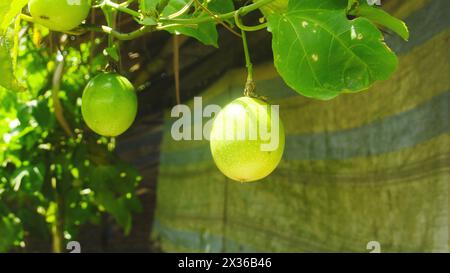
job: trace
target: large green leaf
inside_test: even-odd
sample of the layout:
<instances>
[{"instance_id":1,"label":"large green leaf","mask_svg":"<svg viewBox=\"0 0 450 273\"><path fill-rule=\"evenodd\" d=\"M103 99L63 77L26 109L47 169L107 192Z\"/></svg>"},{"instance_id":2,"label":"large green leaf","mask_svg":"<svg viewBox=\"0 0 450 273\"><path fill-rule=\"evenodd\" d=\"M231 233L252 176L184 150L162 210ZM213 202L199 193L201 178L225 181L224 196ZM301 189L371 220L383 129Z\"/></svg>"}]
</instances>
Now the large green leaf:
<instances>
[{"instance_id":1,"label":"large green leaf","mask_svg":"<svg viewBox=\"0 0 450 273\"><path fill-rule=\"evenodd\" d=\"M7 31L14 18L20 13L22 9L28 2L28 0L15 0L11 1L2 1L0 4L0 71L2 71L2 75L0 78L0 85L7 89L12 90L22 90L22 87L18 83L14 75L13 68L13 59L11 53L13 50L13 42L7 36Z\"/></svg>"},{"instance_id":2,"label":"large green leaf","mask_svg":"<svg viewBox=\"0 0 450 273\"><path fill-rule=\"evenodd\" d=\"M275 67L288 85L299 93L305 96L318 99L331 99L342 93L359 91L369 88L376 80L385 80L395 71L398 61L396 55L385 45L381 32L368 20L364 18L349 20L346 16L347 0L301 0L297 1L290 1L288 10L283 13L270 15L268 19L269 29L273 35L273 48Z\"/></svg>"},{"instance_id":3,"label":"large green leaf","mask_svg":"<svg viewBox=\"0 0 450 273\"><path fill-rule=\"evenodd\" d=\"M216 27L216 22L209 22L207 23L202 23L197 26L183 26L172 28L168 31L172 33L183 34L195 38L204 44L213 46L217 47L218 34ZM234 5L232 0L213 0L209 1L203 1L204 5L211 11L214 13L220 14L232 11L234 10ZM168 16L175 13L183 8L190 0L170 0L169 4L165 8L162 15L164 16ZM199 16L197 16L197 13L191 14L186 14L180 17L184 19L198 17L206 17L211 16L206 12L202 11Z\"/></svg>"},{"instance_id":4,"label":"large green leaf","mask_svg":"<svg viewBox=\"0 0 450 273\"><path fill-rule=\"evenodd\" d=\"M6 30L11 23L14 18L15 17L20 13L22 9L28 2L28 0L13 0L11 1L1 1L0 4L0 34L4 34Z\"/></svg>"}]
</instances>

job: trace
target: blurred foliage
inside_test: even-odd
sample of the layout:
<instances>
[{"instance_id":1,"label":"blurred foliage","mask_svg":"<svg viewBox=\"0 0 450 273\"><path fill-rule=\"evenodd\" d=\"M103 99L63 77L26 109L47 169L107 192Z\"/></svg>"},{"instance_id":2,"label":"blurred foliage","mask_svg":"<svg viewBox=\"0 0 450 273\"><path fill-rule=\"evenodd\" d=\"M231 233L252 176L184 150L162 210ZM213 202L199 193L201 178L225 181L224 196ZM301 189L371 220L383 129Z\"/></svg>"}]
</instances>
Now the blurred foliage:
<instances>
[{"instance_id":1,"label":"blurred foliage","mask_svg":"<svg viewBox=\"0 0 450 273\"><path fill-rule=\"evenodd\" d=\"M120 161L114 153L115 140L94 135L84 125L81 115L81 95L86 82L96 74L107 62L103 55L91 57L91 41L79 44L63 34L49 34L48 30L38 26L23 25L18 51L16 75L21 82L25 83L29 92L11 92L0 86L0 251L21 251L30 237L51 239L59 241L76 239L79 228L86 223L99 223L102 213L109 213L123 228L125 233L129 233L132 223L132 213L140 210L140 203L134 193L141 179L136 169ZM63 51L65 62L65 69L62 79L59 95L64 111L64 115L74 133L73 137L67 135L55 117L52 95L52 80L57 52L51 41L58 41L66 39Z\"/></svg>"}]
</instances>

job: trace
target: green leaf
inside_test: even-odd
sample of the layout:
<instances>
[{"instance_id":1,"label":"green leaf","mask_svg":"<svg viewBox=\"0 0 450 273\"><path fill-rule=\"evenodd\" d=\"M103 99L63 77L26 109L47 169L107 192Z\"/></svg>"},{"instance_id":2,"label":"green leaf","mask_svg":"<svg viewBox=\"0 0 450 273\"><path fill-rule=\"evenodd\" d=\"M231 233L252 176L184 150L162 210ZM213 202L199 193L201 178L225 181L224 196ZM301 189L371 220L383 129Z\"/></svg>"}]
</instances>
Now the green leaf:
<instances>
[{"instance_id":1,"label":"green leaf","mask_svg":"<svg viewBox=\"0 0 450 273\"><path fill-rule=\"evenodd\" d=\"M141 20L139 20L139 23L142 25L150 26L154 26L157 25L157 22L155 18L151 17L145 17Z\"/></svg>"},{"instance_id":2,"label":"green leaf","mask_svg":"<svg viewBox=\"0 0 450 273\"><path fill-rule=\"evenodd\" d=\"M270 4L265 5L261 8L260 9L261 11L266 17L274 13L281 13L287 10L288 6L289 0L273 0L275 1L268 3ZM255 3L260 1L262 0L253 0Z\"/></svg>"},{"instance_id":3,"label":"green leaf","mask_svg":"<svg viewBox=\"0 0 450 273\"><path fill-rule=\"evenodd\" d=\"M210 0L208 1L203 1L203 5L205 6L211 11L217 14L222 14L234 11L235 7L233 1L231 0Z\"/></svg>"},{"instance_id":4,"label":"green leaf","mask_svg":"<svg viewBox=\"0 0 450 273\"><path fill-rule=\"evenodd\" d=\"M19 34L21 27L21 21L20 17L17 17L15 20L14 25L14 29L13 33L14 33L13 43L13 47L11 55L13 71L15 71L16 67L17 67L17 63L19 47Z\"/></svg>"},{"instance_id":5,"label":"green leaf","mask_svg":"<svg viewBox=\"0 0 450 273\"><path fill-rule=\"evenodd\" d=\"M12 22L13 19L20 13L22 9L28 2L28 0L13 0L9 2L7 1L2 1L2 3L0 3L0 34L5 34L5 32L8 27Z\"/></svg>"},{"instance_id":6,"label":"green leaf","mask_svg":"<svg viewBox=\"0 0 450 273\"><path fill-rule=\"evenodd\" d=\"M159 13L166 7L169 1L170 0L140 0L139 2L139 6L142 13L146 16L158 17Z\"/></svg>"},{"instance_id":7,"label":"green leaf","mask_svg":"<svg viewBox=\"0 0 450 273\"><path fill-rule=\"evenodd\" d=\"M169 32L175 34L181 34L189 36L194 38L198 40L204 44L213 46L218 47L218 35L216 27L216 22L209 22L207 23L202 23L196 26L179 26L168 29ZM234 10L234 5L232 0L213 0L208 2L204 1L204 5L211 11L218 14L226 13ZM183 8L190 0L171 0L165 8L162 14L164 16L168 16L175 13ZM211 17L207 12L202 11L198 17L194 14L185 14L177 18L187 19L202 17Z\"/></svg>"},{"instance_id":8,"label":"green leaf","mask_svg":"<svg viewBox=\"0 0 450 273\"><path fill-rule=\"evenodd\" d=\"M397 56L384 44L382 34L369 20L362 18L348 20L346 16L347 0L305 0L303 1L290 1L288 10L283 13L270 15L268 19L269 29L273 35L273 49L275 65L279 73L288 85L299 93L305 96L318 99L331 99L342 93L361 91L371 86L375 81L387 79L396 69L398 63Z\"/></svg>"},{"instance_id":9,"label":"green leaf","mask_svg":"<svg viewBox=\"0 0 450 273\"><path fill-rule=\"evenodd\" d=\"M15 60L15 46L11 45L17 43L17 39L12 39L15 41L12 43L7 36L7 32L8 28L16 16L21 13L22 8L28 3L28 0L14 0L12 1L3 1L0 4L0 71L2 71L2 77L0 77L0 85L7 89L17 91L22 91L23 87L19 84L15 76L13 71ZM14 58L11 56L11 52L13 52ZM15 26L15 31L19 30ZM13 36L17 35L15 32Z\"/></svg>"},{"instance_id":10,"label":"green leaf","mask_svg":"<svg viewBox=\"0 0 450 273\"><path fill-rule=\"evenodd\" d=\"M8 212L1 208L0 213L0 232L1 236L0 245L0 252L4 252L9 250L13 246L19 244L17 243L23 239L23 234L22 225L20 220L17 216L12 213Z\"/></svg>"},{"instance_id":11,"label":"green leaf","mask_svg":"<svg viewBox=\"0 0 450 273\"><path fill-rule=\"evenodd\" d=\"M139 3L139 7L142 13L147 15L148 14L154 14L152 13L156 12L156 8L160 0L140 0Z\"/></svg>"},{"instance_id":12,"label":"green leaf","mask_svg":"<svg viewBox=\"0 0 450 273\"><path fill-rule=\"evenodd\" d=\"M52 128L54 124L55 120L55 115L51 113L50 108L48 104L48 101L41 98L40 99L37 103L36 107L32 107L32 113L35 119L41 128L48 129Z\"/></svg>"},{"instance_id":13,"label":"green leaf","mask_svg":"<svg viewBox=\"0 0 450 273\"><path fill-rule=\"evenodd\" d=\"M142 25L152 26L157 25L157 17L158 19L161 12L162 12L169 2L169 0L140 0L139 3L140 10L143 15L143 19L142 17L138 22Z\"/></svg>"},{"instance_id":14,"label":"green leaf","mask_svg":"<svg viewBox=\"0 0 450 273\"><path fill-rule=\"evenodd\" d=\"M10 90L17 91L23 91L23 87L19 84L14 74L13 69L12 58L10 54L13 47L9 39L5 36L0 36L0 70L2 74L0 78L0 86Z\"/></svg>"},{"instance_id":15,"label":"green leaf","mask_svg":"<svg viewBox=\"0 0 450 273\"><path fill-rule=\"evenodd\" d=\"M347 9L347 11L349 11L356 7L358 4L359 6L359 0L348 0Z\"/></svg>"},{"instance_id":16,"label":"green leaf","mask_svg":"<svg viewBox=\"0 0 450 273\"><path fill-rule=\"evenodd\" d=\"M131 229L132 225L132 217L124 202L124 200L119 198L115 198L111 192L103 191L97 193L96 197L96 201L102 206L106 209L106 211L112 215L120 226L124 229L125 234L128 234Z\"/></svg>"},{"instance_id":17,"label":"green leaf","mask_svg":"<svg viewBox=\"0 0 450 273\"><path fill-rule=\"evenodd\" d=\"M114 61L119 62L120 57L120 53L117 47L116 46L112 46L104 49L104 55L111 57Z\"/></svg>"},{"instance_id":18,"label":"green leaf","mask_svg":"<svg viewBox=\"0 0 450 273\"><path fill-rule=\"evenodd\" d=\"M393 31L405 40L407 41L409 38L409 32L407 27L405 23L401 20L394 17L388 13L381 9L375 6L371 6L366 3L361 3L355 6L354 9L350 10L349 14L360 17L364 17L375 23L385 27Z\"/></svg>"},{"instance_id":19,"label":"green leaf","mask_svg":"<svg viewBox=\"0 0 450 273\"><path fill-rule=\"evenodd\" d=\"M136 185L134 182L136 174L133 174L132 169L117 164L113 166L99 166L92 170L92 177L91 175L92 182L91 186L93 191L95 192L95 202L102 207L116 219L117 223L123 227L126 234L130 231L132 224L131 219L132 217L131 212L135 211L136 203L127 197L127 193L134 191Z\"/></svg>"}]
</instances>

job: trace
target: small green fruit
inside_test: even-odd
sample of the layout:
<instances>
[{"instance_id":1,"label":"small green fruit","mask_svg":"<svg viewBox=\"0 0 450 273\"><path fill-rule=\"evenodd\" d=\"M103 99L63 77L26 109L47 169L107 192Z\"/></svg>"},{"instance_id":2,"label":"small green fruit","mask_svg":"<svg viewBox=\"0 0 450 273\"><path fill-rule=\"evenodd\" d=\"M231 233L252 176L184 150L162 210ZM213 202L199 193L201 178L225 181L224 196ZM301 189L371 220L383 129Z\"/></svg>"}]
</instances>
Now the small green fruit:
<instances>
[{"instance_id":1,"label":"small green fruit","mask_svg":"<svg viewBox=\"0 0 450 273\"><path fill-rule=\"evenodd\" d=\"M82 97L82 115L88 127L98 134L105 136L116 136L121 134L127 130L133 123L137 113L137 99L134 87L126 78L114 73L104 73L98 75L89 82L85 88Z\"/></svg>"},{"instance_id":2,"label":"small green fruit","mask_svg":"<svg viewBox=\"0 0 450 273\"><path fill-rule=\"evenodd\" d=\"M62 31L62 32L74 29L82 23L87 17L91 8L91 0L30 0L28 6L33 19L38 23L54 31Z\"/></svg>"}]
</instances>

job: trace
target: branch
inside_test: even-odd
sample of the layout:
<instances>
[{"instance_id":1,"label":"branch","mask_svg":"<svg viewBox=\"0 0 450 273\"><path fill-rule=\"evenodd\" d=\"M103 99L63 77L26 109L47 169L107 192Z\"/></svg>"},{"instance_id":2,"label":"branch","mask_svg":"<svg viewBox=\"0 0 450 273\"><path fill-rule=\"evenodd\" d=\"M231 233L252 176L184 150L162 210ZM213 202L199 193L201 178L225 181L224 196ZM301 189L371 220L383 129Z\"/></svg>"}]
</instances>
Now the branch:
<instances>
[{"instance_id":1,"label":"branch","mask_svg":"<svg viewBox=\"0 0 450 273\"><path fill-rule=\"evenodd\" d=\"M60 101L59 96L60 85L63 73L64 67L64 58L58 54L62 54L58 52L57 62L55 71L53 76L52 87L52 98L55 110L55 113L57 120L66 133L69 137L72 137L73 135L72 131L67 121L64 116L63 111L63 109Z\"/></svg>"},{"instance_id":2,"label":"branch","mask_svg":"<svg viewBox=\"0 0 450 273\"><path fill-rule=\"evenodd\" d=\"M136 0L128 0L122 3L120 3L120 6L125 7L127 7L135 1Z\"/></svg>"},{"instance_id":3,"label":"branch","mask_svg":"<svg viewBox=\"0 0 450 273\"><path fill-rule=\"evenodd\" d=\"M212 17L205 17L190 19L180 19L160 18L158 26L143 26L137 30L127 33L122 33L110 28L103 26L99 27L95 27L83 26L86 30L102 32L109 34L120 40L132 40L141 36L147 33L155 31L162 30L173 27L191 25L197 25L201 23L214 22L218 20L222 20L233 19L236 14L243 16L266 5L275 0L262 0L247 6L243 7L238 10L223 14L218 14Z\"/></svg>"},{"instance_id":4,"label":"branch","mask_svg":"<svg viewBox=\"0 0 450 273\"><path fill-rule=\"evenodd\" d=\"M198 0L194 0L196 3L198 5L211 16L216 19L217 23L221 24L223 26L232 33L237 36L241 38L241 35L235 31L225 23L222 19L218 18L218 16L214 13L211 11L206 7Z\"/></svg>"},{"instance_id":5,"label":"branch","mask_svg":"<svg viewBox=\"0 0 450 273\"><path fill-rule=\"evenodd\" d=\"M126 5L115 3L109 0L105 0L104 4L116 10L121 12L126 13L134 17L140 18L141 17L141 13L126 7ZM125 3L127 3L126 1Z\"/></svg>"},{"instance_id":6,"label":"branch","mask_svg":"<svg viewBox=\"0 0 450 273\"><path fill-rule=\"evenodd\" d=\"M238 13L243 16L268 4L269 3L275 1L273 0L262 0L247 6L241 8L241 9L227 13L223 14L218 14L215 18L211 17L204 17L189 19L178 19L160 18L160 22L167 23L190 24L197 24L211 22L218 20L216 19L225 20L234 18L235 14Z\"/></svg>"},{"instance_id":7,"label":"branch","mask_svg":"<svg viewBox=\"0 0 450 273\"><path fill-rule=\"evenodd\" d=\"M119 40L132 40L142 36L147 33L179 26L193 25L194 26L202 23L215 22L218 20L222 20L233 19L237 13L238 14L243 16L266 5L275 0L262 0L237 10L223 14L218 14L212 17L204 17L189 19L180 19L160 18L157 26L143 26L136 30L128 33L123 33L106 26L96 26L82 25L79 27L66 33L73 35L80 35L90 31L100 32L108 34ZM35 23L32 17L21 13L21 18L25 21ZM123 8L119 3L120 8L119 11Z\"/></svg>"}]
</instances>

